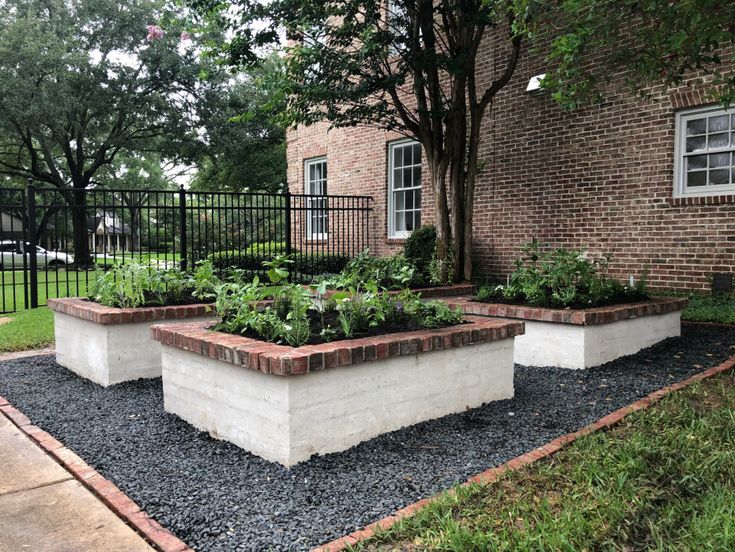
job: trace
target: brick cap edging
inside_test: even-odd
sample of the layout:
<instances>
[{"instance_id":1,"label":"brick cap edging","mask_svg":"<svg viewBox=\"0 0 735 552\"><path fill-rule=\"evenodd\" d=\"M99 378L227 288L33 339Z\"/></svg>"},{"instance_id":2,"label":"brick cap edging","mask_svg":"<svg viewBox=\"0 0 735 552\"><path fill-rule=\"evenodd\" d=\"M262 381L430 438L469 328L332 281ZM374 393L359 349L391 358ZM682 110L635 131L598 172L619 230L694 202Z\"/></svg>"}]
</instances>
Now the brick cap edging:
<instances>
[{"instance_id":1,"label":"brick cap edging","mask_svg":"<svg viewBox=\"0 0 735 552\"><path fill-rule=\"evenodd\" d=\"M213 305L209 303L199 303L184 305L126 308L109 307L80 297L68 298L47 299L47 306L54 311L102 325L111 325L146 322L160 320L183 319L206 316L213 313Z\"/></svg>"},{"instance_id":2,"label":"brick cap edging","mask_svg":"<svg viewBox=\"0 0 735 552\"><path fill-rule=\"evenodd\" d=\"M457 485L463 487L473 484L490 484L498 480L505 473L518 470L543 459L551 456L579 438L594 432L613 428L630 414L648 408L669 394L722 373L735 369L735 354L719 365L692 376L682 381L657 390L638 400L607 415L577 431L559 437L539 447L471 477L465 482ZM378 530L387 530L401 520L410 516L433 502L446 493L453 493L455 489L451 488L436 495L422 499L399 510L393 514L366 526L362 529L315 548L310 552L340 552L358 543L370 539Z\"/></svg>"},{"instance_id":3,"label":"brick cap edging","mask_svg":"<svg viewBox=\"0 0 735 552\"><path fill-rule=\"evenodd\" d=\"M534 321L579 325L598 325L647 316L664 314L682 310L687 306L688 302L687 298L671 297L655 297L645 301L585 309L555 309L496 303L485 303L471 300L471 298L463 298L448 302L451 307L459 307L467 314Z\"/></svg>"},{"instance_id":4,"label":"brick cap edging","mask_svg":"<svg viewBox=\"0 0 735 552\"><path fill-rule=\"evenodd\" d=\"M131 527L156 549L162 552L194 552L190 547L152 518L114 484L89 465L84 460L47 432L32 424L30 419L8 402L4 397L0 396L0 412L47 454L51 457L100 500L116 515Z\"/></svg>"},{"instance_id":5,"label":"brick cap edging","mask_svg":"<svg viewBox=\"0 0 735 552\"><path fill-rule=\"evenodd\" d=\"M162 344L266 373L280 376L303 375L309 372L342 366L348 366L400 356L411 355L512 338L525 332L524 322L467 316L465 324L430 330L420 330L338 341L295 348L237 335L211 331L211 322L204 321L176 324L152 325L151 337Z\"/></svg>"}]
</instances>

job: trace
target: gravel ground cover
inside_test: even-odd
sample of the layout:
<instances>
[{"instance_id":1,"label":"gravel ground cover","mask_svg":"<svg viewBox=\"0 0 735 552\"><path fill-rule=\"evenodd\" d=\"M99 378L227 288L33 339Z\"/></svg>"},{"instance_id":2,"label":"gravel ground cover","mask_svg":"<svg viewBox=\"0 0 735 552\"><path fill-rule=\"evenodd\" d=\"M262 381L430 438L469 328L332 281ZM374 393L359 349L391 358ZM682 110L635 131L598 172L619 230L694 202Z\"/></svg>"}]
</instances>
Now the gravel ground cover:
<instances>
[{"instance_id":1,"label":"gravel ground cover","mask_svg":"<svg viewBox=\"0 0 735 552\"><path fill-rule=\"evenodd\" d=\"M160 379L126 383L103 389L55 364L52 357L33 357L0 363L0 393L41 427L59 439L116 484L152 516L198 551L267 550L305 550L354 530L423 497L437 493L470 476L574 430L650 392L718 364L735 353L735 328L684 326L682 338L673 338L635 355L584 371L517 366L515 399L495 402L471 411L427 422L378 437L345 452L318 457L288 470L203 434L174 416L164 413Z\"/></svg>"}]
</instances>

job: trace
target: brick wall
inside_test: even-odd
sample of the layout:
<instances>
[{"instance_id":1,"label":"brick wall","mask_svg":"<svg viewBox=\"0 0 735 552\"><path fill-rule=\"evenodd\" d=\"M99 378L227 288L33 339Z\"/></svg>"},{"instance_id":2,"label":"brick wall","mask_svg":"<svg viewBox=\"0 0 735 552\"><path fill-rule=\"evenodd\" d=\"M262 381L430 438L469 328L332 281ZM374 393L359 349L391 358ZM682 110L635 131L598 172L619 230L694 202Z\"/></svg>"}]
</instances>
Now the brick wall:
<instances>
[{"instance_id":1,"label":"brick wall","mask_svg":"<svg viewBox=\"0 0 735 552\"><path fill-rule=\"evenodd\" d=\"M535 237L551 245L588 249L592 254L612 253L611 273L617 277L638 276L647 266L650 270L649 282L655 287L708 289L712 272L735 271L735 195L682 200L673 198L675 114L678 109L708 104L694 82L673 92L643 100L627 92L623 84L614 83L615 91L603 105L570 111L561 108L544 92L528 94L524 91L530 77L545 72L543 57L525 52L512 79L486 116L480 152L486 166L477 183L475 222L476 273L477 277L504 280L523 243ZM366 194L374 196L374 215L371 221L371 249L379 255L399 250L401 244L387 239L387 141L401 137L372 128L356 128L328 131L324 124L288 133L288 178L292 191L303 193L303 159L327 154L330 193ZM432 202L428 185L428 171L424 169L423 223L432 220ZM481 66L488 78L501 63L489 58L489 51Z\"/></svg>"}]
</instances>

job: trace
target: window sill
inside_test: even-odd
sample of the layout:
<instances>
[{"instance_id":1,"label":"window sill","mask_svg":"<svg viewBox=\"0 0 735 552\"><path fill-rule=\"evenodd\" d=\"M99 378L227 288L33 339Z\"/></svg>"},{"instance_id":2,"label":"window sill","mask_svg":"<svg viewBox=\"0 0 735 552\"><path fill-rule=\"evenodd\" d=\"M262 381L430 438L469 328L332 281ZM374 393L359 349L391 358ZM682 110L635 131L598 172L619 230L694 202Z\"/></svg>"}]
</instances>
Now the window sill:
<instances>
[{"instance_id":1,"label":"window sill","mask_svg":"<svg viewBox=\"0 0 735 552\"><path fill-rule=\"evenodd\" d=\"M716 195L702 196L686 196L672 197L668 199L669 204L673 206L702 205L711 205L730 204L735 203L735 191L734 193Z\"/></svg>"}]
</instances>

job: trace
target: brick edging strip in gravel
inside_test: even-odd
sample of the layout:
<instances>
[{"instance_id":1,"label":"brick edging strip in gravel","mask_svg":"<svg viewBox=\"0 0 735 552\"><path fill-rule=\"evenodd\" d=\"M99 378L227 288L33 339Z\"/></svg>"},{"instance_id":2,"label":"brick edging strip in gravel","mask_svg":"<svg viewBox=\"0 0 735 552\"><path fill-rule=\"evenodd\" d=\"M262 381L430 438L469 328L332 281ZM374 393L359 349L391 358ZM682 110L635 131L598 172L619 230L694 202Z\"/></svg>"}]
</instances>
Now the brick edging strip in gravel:
<instances>
[{"instance_id":1,"label":"brick edging strip in gravel","mask_svg":"<svg viewBox=\"0 0 735 552\"><path fill-rule=\"evenodd\" d=\"M539 447L500 465L477 474L460 485L465 486L475 483L488 484L495 482L506 472L518 470L544 458L549 457L579 438L594 432L609 429L617 425L629 414L648 408L666 396L698 382L735 368L735 356L732 356L721 364L676 383L653 392L627 406L620 408L577 431L559 437ZM440 493L409 505L388 516L369 525L362 529L313 549L312 552L339 552L370 538L379 530L388 529L402 519L409 517L436 500L444 493Z\"/></svg>"},{"instance_id":2,"label":"brick edging strip in gravel","mask_svg":"<svg viewBox=\"0 0 735 552\"><path fill-rule=\"evenodd\" d=\"M33 349L14 352L0 353L0 362L2 362L24 358L34 356L52 355L56 353L52 346L47 348L39 349Z\"/></svg>"},{"instance_id":3,"label":"brick edging strip in gravel","mask_svg":"<svg viewBox=\"0 0 735 552\"><path fill-rule=\"evenodd\" d=\"M48 433L31 423L30 419L8 402L4 397L0 396L0 411L27 436L69 472L84 486L88 489L119 517L130 526L155 548L161 552L194 552L187 545L153 519L115 485L104 477L77 455Z\"/></svg>"}]
</instances>

